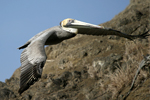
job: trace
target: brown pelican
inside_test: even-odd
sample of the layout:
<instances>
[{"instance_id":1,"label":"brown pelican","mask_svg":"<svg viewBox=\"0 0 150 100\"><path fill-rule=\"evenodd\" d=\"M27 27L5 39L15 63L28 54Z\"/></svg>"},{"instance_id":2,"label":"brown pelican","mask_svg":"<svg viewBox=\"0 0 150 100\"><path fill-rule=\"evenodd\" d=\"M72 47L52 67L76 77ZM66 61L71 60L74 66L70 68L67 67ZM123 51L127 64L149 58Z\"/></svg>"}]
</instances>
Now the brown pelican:
<instances>
[{"instance_id":1,"label":"brown pelican","mask_svg":"<svg viewBox=\"0 0 150 100\"><path fill-rule=\"evenodd\" d=\"M140 38L144 38L146 37L148 32L145 33L141 35L129 35L116 30L111 29L103 27L103 26L94 25L89 23L82 22L77 20L68 18L60 22L60 26L56 26L43 31L39 33L26 42L23 46L22 46L18 48L21 49L25 48L21 54L21 67L20 84L20 88L18 92L21 94L23 92L31 86L29 85L31 85L40 78L42 74L42 70L44 66L46 59L47 58L45 52L44 45L50 45L59 43L66 39L72 38L72 37L76 36L77 32L79 34L98 35L115 35L130 39L133 39L138 37Z\"/></svg>"}]
</instances>

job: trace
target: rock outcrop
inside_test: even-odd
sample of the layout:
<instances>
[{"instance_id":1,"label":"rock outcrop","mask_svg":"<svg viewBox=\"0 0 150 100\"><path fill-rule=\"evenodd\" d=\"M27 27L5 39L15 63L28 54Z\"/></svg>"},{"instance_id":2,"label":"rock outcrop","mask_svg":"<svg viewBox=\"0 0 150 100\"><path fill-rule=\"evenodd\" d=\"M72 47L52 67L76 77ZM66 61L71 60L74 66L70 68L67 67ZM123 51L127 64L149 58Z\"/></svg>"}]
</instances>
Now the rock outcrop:
<instances>
[{"instance_id":1,"label":"rock outcrop","mask_svg":"<svg viewBox=\"0 0 150 100\"><path fill-rule=\"evenodd\" d=\"M121 37L113 36L97 36L79 35L74 38L66 40L59 44L46 47L47 60L45 65L41 79L34 83L30 88L20 95L18 93L19 86L19 82L20 68L16 70L10 79L6 79L5 83L0 82L0 100L60 100L108 100L117 99L122 100L124 95L128 92L133 78L136 72L138 65L143 58L142 55L150 54L149 45L150 38L144 39L138 39L134 40L134 42ZM137 35L146 32L150 27L150 0L131 0L129 6L123 11L114 17L112 20L102 24L106 27L112 28L120 31L125 33ZM129 100L139 100L143 99L145 100L149 100L150 96L150 73L146 70L142 69L142 70L136 82L133 90L130 94L126 99Z\"/></svg>"}]
</instances>

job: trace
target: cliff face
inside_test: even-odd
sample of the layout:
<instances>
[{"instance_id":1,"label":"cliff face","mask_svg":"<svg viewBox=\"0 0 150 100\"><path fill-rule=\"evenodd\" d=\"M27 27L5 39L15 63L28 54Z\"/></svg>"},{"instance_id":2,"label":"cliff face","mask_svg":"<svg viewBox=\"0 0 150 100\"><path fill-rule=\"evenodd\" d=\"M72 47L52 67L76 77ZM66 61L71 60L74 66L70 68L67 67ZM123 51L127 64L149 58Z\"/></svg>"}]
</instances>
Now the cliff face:
<instances>
[{"instance_id":1,"label":"cliff face","mask_svg":"<svg viewBox=\"0 0 150 100\"><path fill-rule=\"evenodd\" d=\"M149 38L145 39L137 39L133 41L135 42L120 37L114 36L97 36L79 35L74 38L66 40L59 44L51 46L46 47L46 53L48 58L45 65L41 79L40 79L20 96L17 92L19 88L19 83L20 67L16 70L10 79L6 79L6 83L0 82L0 99L20 100L52 100L56 100L61 99L66 100L94 100L104 100L121 99L128 91L135 73L140 62L144 58L141 56L149 53ZM114 17L112 20L102 24L106 27L112 28L128 34L135 34L137 35L146 32L150 27L150 0L131 0L129 6L123 11ZM143 69L138 77L133 90L126 100L135 100L144 98L147 100L150 98L150 90L149 86L150 80L149 73Z\"/></svg>"}]
</instances>

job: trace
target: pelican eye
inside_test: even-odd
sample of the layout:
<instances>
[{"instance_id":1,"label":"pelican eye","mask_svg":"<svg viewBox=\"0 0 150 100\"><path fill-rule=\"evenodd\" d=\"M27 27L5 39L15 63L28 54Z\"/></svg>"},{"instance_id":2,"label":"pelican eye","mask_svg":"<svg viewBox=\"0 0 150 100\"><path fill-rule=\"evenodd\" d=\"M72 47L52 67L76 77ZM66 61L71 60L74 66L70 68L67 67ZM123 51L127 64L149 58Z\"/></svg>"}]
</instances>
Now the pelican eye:
<instances>
[{"instance_id":1,"label":"pelican eye","mask_svg":"<svg viewBox=\"0 0 150 100\"><path fill-rule=\"evenodd\" d=\"M73 24L74 20L71 19L72 20L68 19L70 20L67 20L67 23L63 26L67 27L71 25L72 22Z\"/></svg>"},{"instance_id":2,"label":"pelican eye","mask_svg":"<svg viewBox=\"0 0 150 100\"><path fill-rule=\"evenodd\" d=\"M73 23L75 21L73 20L68 20L68 23Z\"/></svg>"}]
</instances>

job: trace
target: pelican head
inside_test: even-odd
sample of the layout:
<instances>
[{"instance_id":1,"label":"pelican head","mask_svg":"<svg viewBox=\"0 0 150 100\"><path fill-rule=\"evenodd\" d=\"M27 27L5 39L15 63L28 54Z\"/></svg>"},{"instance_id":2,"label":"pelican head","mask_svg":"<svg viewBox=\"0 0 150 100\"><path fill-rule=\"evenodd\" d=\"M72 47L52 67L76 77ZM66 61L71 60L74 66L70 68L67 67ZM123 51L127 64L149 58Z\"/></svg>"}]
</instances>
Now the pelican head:
<instances>
[{"instance_id":1,"label":"pelican head","mask_svg":"<svg viewBox=\"0 0 150 100\"><path fill-rule=\"evenodd\" d=\"M69 21L73 21L75 19L68 18L66 19L64 19L64 20L60 22L60 27L61 25L62 29L70 33L74 33L77 34L78 33L78 29L75 28L65 27L69 22Z\"/></svg>"},{"instance_id":2,"label":"pelican head","mask_svg":"<svg viewBox=\"0 0 150 100\"><path fill-rule=\"evenodd\" d=\"M102 26L100 26L88 23L84 22L69 18L66 19L60 22L60 26L65 30L70 32L77 33L78 32L78 28L102 28Z\"/></svg>"}]
</instances>

